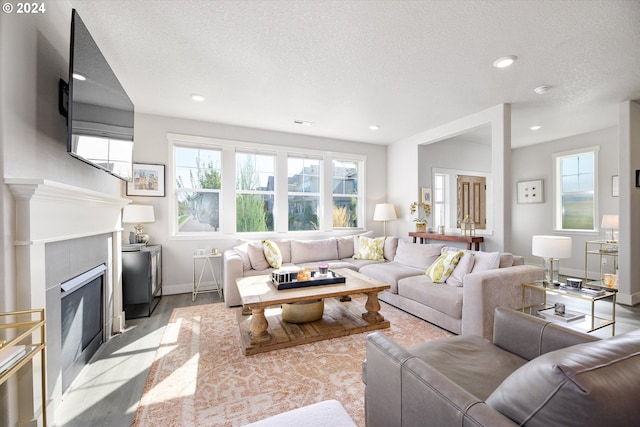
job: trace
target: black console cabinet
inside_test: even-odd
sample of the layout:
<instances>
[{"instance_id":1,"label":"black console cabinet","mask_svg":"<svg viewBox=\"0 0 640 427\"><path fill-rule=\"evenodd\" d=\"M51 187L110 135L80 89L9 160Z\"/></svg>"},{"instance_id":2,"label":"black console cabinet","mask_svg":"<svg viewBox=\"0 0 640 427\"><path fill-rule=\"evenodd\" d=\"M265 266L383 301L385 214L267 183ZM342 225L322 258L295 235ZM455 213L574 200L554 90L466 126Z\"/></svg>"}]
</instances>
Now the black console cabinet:
<instances>
[{"instance_id":1,"label":"black console cabinet","mask_svg":"<svg viewBox=\"0 0 640 427\"><path fill-rule=\"evenodd\" d=\"M161 245L149 245L138 251L129 252L125 251L122 252L123 288L123 303L125 311L128 305L132 311L134 305L143 304L147 304L147 312L146 316L149 317L161 299L162 293L162 276ZM128 315L125 316L128 318L135 318Z\"/></svg>"}]
</instances>

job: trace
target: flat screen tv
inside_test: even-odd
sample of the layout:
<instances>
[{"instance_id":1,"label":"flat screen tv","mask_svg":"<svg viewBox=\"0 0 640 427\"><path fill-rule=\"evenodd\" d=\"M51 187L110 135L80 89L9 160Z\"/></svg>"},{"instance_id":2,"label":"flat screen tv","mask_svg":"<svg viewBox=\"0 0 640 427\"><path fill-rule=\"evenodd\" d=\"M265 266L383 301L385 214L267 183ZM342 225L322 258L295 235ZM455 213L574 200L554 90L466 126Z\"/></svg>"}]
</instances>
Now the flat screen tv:
<instances>
[{"instance_id":1,"label":"flat screen tv","mask_svg":"<svg viewBox=\"0 0 640 427\"><path fill-rule=\"evenodd\" d=\"M134 106L75 9L72 12L70 59L68 90L67 122L68 126L67 151L73 156L100 169L104 170L123 180L131 181L133 169L134 125Z\"/></svg>"}]
</instances>

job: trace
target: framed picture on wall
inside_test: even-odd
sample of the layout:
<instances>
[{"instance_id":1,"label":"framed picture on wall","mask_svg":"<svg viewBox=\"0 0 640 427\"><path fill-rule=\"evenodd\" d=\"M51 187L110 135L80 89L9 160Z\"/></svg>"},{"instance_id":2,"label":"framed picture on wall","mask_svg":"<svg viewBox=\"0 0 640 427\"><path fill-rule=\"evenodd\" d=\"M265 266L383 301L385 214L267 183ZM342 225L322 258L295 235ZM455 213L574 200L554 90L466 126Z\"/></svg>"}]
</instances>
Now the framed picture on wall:
<instances>
[{"instance_id":1,"label":"framed picture on wall","mask_svg":"<svg viewBox=\"0 0 640 427\"><path fill-rule=\"evenodd\" d=\"M421 189L421 196L420 194L421 203L426 204L430 204L432 203L431 198L431 188L423 187Z\"/></svg>"},{"instance_id":2,"label":"framed picture on wall","mask_svg":"<svg viewBox=\"0 0 640 427\"><path fill-rule=\"evenodd\" d=\"M126 185L126 196L132 196L161 197L165 197L165 165L159 164L135 163L133 165L133 180Z\"/></svg>"},{"instance_id":3,"label":"framed picture on wall","mask_svg":"<svg viewBox=\"0 0 640 427\"><path fill-rule=\"evenodd\" d=\"M517 201L519 204L534 203L541 203L544 201L543 196L543 182L542 178L537 180L523 181L517 183Z\"/></svg>"}]
</instances>

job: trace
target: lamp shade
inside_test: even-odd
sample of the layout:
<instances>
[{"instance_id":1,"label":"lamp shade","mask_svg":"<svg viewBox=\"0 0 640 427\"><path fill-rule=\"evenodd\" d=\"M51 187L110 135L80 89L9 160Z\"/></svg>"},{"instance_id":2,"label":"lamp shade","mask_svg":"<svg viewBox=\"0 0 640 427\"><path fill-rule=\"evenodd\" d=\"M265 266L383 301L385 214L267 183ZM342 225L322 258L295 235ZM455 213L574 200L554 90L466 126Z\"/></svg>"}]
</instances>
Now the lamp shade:
<instances>
[{"instance_id":1,"label":"lamp shade","mask_svg":"<svg viewBox=\"0 0 640 427\"><path fill-rule=\"evenodd\" d=\"M376 204L373 217L373 221L382 221L393 220L397 219L397 217L394 205L390 203L386 203L382 204Z\"/></svg>"},{"instance_id":2,"label":"lamp shade","mask_svg":"<svg viewBox=\"0 0 640 427\"><path fill-rule=\"evenodd\" d=\"M606 214L607 215L603 215L602 219L601 228L612 229L618 229L619 227L619 219L618 215L614 215Z\"/></svg>"},{"instance_id":3,"label":"lamp shade","mask_svg":"<svg viewBox=\"0 0 640 427\"><path fill-rule=\"evenodd\" d=\"M145 223L151 223L155 222L154 210L153 206L149 205L137 205L133 204L124 206L123 211L122 223L132 223L136 224Z\"/></svg>"},{"instance_id":4,"label":"lamp shade","mask_svg":"<svg viewBox=\"0 0 640 427\"><path fill-rule=\"evenodd\" d=\"M560 236L552 236L538 235L532 237L532 254L539 257L556 259L571 258L572 241L570 237Z\"/></svg>"}]
</instances>

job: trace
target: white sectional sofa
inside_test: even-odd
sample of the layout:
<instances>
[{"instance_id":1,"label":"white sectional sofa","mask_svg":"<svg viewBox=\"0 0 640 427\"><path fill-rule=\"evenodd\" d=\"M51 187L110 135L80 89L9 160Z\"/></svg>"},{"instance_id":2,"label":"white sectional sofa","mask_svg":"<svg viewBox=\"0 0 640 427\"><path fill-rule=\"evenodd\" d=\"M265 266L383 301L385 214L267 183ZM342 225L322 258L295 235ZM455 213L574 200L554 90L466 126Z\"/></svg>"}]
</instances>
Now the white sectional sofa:
<instances>
[{"instance_id":1,"label":"white sectional sofa","mask_svg":"<svg viewBox=\"0 0 640 427\"><path fill-rule=\"evenodd\" d=\"M507 253L469 251L440 244L417 244L388 236L384 241L384 260L354 259L358 251L359 238L355 236L314 240L286 240L276 241L281 254L283 267L293 265L315 269L321 261L328 263L330 269L349 268L392 285L390 290L379 293L379 299L443 328L457 334L472 334L491 339L493 332L494 311L496 307L520 308L522 304L522 282L544 279L544 270L540 267L524 265L524 258ZM227 307L240 306L241 301L236 284L236 278L255 275L267 275L273 270L265 258L262 241L245 241L223 254L224 266L224 298ZM434 283L424 272L443 252L451 249L465 252L463 256L446 283ZM538 293L525 298L539 298Z\"/></svg>"}]
</instances>

